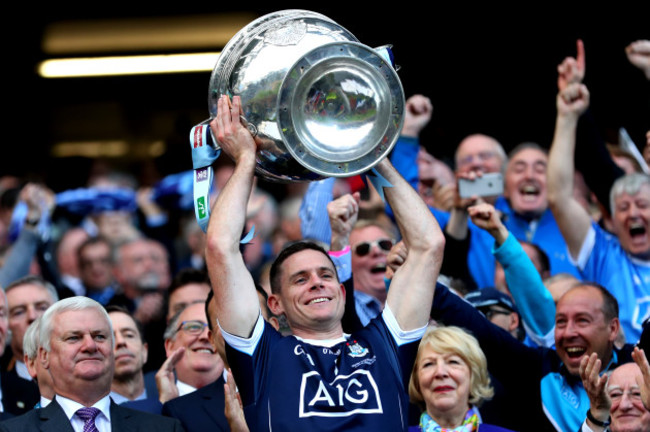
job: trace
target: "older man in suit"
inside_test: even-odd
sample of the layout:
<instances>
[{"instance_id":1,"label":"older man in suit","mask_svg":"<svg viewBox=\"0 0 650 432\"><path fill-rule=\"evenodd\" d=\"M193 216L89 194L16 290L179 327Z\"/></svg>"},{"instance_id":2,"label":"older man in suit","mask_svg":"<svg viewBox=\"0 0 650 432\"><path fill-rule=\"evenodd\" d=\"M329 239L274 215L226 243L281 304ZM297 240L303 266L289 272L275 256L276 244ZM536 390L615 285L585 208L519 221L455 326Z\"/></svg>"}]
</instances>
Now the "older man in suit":
<instances>
[{"instance_id":1,"label":"older man in suit","mask_svg":"<svg viewBox=\"0 0 650 432\"><path fill-rule=\"evenodd\" d=\"M52 376L55 398L46 408L33 410L21 416L0 423L0 431L61 431L74 432L143 431L183 431L182 427L178 421L118 406L109 397L114 370L114 338L110 319L101 305L95 301L85 297L73 297L54 303L42 317L40 333L39 362Z\"/></svg>"}]
</instances>

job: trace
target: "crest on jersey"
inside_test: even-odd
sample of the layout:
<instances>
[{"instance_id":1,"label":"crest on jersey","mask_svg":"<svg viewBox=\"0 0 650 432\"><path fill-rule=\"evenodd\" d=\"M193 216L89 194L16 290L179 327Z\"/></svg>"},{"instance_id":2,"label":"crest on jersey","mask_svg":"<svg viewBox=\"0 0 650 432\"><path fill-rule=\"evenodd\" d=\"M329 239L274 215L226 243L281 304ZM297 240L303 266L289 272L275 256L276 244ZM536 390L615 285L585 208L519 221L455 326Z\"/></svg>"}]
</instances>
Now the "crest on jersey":
<instances>
[{"instance_id":1,"label":"crest on jersey","mask_svg":"<svg viewBox=\"0 0 650 432\"><path fill-rule=\"evenodd\" d=\"M346 344L349 350L348 355L354 358L358 357L362 357L368 354L368 349L363 347L362 347L355 339L351 345L349 342Z\"/></svg>"}]
</instances>

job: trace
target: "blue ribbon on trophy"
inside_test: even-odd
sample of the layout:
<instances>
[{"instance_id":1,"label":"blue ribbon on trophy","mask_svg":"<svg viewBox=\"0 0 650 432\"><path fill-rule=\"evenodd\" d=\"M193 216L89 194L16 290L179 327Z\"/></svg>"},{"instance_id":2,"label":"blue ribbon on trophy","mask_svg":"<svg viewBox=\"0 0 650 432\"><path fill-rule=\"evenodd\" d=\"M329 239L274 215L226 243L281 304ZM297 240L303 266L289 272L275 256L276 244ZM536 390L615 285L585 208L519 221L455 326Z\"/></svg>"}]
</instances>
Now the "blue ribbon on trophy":
<instances>
[{"instance_id":1,"label":"blue ribbon on trophy","mask_svg":"<svg viewBox=\"0 0 650 432\"><path fill-rule=\"evenodd\" d=\"M216 143L209 126L210 119L209 119L193 127L190 133L190 143L192 151L192 157L194 174L193 181L195 215L198 223L202 230L206 233L210 215L210 208L209 199L212 188L214 172L213 172L212 163L217 160L221 152Z\"/></svg>"}]
</instances>

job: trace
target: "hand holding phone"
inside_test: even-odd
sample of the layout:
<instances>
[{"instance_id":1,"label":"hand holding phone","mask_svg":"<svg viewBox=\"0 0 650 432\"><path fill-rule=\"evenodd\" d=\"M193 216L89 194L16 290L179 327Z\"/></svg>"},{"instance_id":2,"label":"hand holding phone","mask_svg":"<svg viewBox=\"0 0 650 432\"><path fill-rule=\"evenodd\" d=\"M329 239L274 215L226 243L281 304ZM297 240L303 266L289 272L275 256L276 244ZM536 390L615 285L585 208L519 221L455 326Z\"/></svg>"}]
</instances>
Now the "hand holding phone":
<instances>
[{"instance_id":1,"label":"hand holding phone","mask_svg":"<svg viewBox=\"0 0 650 432\"><path fill-rule=\"evenodd\" d=\"M481 197L502 195L503 191L503 177L501 173L487 173L472 180L469 179L459 178L458 182L459 194L460 198L469 198L473 196Z\"/></svg>"}]
</instances>

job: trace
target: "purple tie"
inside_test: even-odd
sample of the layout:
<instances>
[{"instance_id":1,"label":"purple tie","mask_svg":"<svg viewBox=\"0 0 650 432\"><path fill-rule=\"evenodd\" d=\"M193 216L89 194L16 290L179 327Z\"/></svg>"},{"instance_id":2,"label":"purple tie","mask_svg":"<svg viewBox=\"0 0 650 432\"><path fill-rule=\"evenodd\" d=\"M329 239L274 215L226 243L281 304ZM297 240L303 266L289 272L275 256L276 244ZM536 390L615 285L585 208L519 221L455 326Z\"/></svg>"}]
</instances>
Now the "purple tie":
<instances>
[{"instance_id":1,"label":"purple tie","mask_svg":"<svg viewBox=\"0 0 650 432\"><path fill-rule=\"evenodd\" d=\"M84 421L83 432L98 432L97 428L94 421L100 411L99 409L92 407L84 407L76 411L76 415Z\"/></svg>"}]
</instances>

